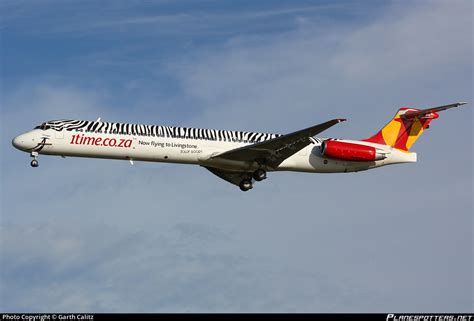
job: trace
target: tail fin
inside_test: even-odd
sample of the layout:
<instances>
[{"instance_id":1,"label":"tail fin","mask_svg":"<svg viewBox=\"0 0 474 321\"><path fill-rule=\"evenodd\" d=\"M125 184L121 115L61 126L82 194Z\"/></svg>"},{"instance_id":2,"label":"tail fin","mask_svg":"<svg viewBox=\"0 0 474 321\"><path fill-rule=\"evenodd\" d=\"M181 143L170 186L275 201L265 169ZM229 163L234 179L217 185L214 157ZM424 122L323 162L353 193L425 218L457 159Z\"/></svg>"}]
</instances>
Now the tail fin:
<instances>
[{"instance_id":1,"label":"tail fin","mask_svg":"<svg viewBox=\"0 0 474 321\"><path fill-rule=\"evenodd\" d=\"M437 112L462 105L467 104L464 102L458 103L432 108L422 110L410 108L401 108L390 122L375 135L363 141L387 145L388 145L401 150L408 151L424 130L428 128L431 121L439 117Z\"/></svg>"}]
</instances>

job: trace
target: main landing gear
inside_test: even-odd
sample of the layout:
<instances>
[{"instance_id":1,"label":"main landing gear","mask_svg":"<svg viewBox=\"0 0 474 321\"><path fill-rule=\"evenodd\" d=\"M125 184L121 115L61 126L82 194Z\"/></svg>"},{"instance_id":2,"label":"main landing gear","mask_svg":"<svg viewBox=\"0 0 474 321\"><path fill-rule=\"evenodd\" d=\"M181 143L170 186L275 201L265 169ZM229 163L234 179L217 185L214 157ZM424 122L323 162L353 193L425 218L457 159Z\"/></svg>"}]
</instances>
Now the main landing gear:
<instances>
[{"instance_id":1,"label":"main landing gear","mask_svg":"<svg viewBox=\"0 0 474 321\"><path fill-rule=\"evenodd\" d=\"M31 157L35 158L31 161L30 165L35 168L39 166L38 159L37 161L38 156L38 152L31 152Z\"/></svg>"},{"instance_id":2,"label":"main landing gear","mask_svg":"<svg viewBox=\"0 0 474 321\"><path fill-rule=\"evenodd\" d=\"M257 169L253 174L253 178L257 181L259 182L265 180L267 176L266 171L262 169Z\"/></svg>"},{"instance_id":3,"label":"main landing gear","mask_svg":"<svg viewBox=\"0 0 474 321\"><path fill-rule=\"evenodd\" d=\"M245 192L253 188L253 184L251 180L252 179L243 179L239 185L240 189Z\"/></svg>"},{"instance_id":4,"label":"main landing gear","mask_svg":"<svg viewBox=\"0 0 474 321\"><path fill-rule=\"evenodd\" d=\"M258 169L251 175L253 176L248 178L244 178L240 183L239 186L242 191L247 191L253 188L253 185L252 178L256 181L258 182L262 181L267 178L267 174L265 170L263 169Z\"/></svg>"}]
</instances>

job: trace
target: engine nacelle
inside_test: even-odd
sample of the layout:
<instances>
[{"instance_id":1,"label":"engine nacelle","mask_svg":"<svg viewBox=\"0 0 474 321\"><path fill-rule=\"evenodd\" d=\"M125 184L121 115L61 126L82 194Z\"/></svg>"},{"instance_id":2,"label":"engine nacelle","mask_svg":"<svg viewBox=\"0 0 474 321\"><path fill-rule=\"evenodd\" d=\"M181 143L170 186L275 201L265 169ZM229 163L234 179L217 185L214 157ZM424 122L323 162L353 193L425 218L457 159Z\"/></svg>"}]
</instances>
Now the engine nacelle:
<instances>
[{"instance_id":1,"label":"engine nacelle","mask_svg":"<svg viewBox=\"0 0 474 321\"><path fill-rule=\"evenodd\" d=\"M338 141L332 140L327 140L322 143L321 147L321 151L322 155L326 157L331 158L350 161L373 161L382 160L386 158L386 153L375 148L371 146L357 144Z\"/></svg>"}]
</instances>

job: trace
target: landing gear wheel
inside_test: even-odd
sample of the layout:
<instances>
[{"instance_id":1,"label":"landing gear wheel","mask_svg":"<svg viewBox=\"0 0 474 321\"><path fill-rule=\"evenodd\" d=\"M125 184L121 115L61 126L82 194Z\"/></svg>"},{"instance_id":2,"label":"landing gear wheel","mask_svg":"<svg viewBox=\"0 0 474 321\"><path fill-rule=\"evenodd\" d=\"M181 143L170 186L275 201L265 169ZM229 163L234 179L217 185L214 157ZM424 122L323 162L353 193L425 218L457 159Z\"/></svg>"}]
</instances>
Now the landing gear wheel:
<instances>
[{"instance_id":1,"label":"landing gear wheel","mask_svg":"<svg viewBox=\"0 0 474 321\"><path fill-rule=\"evenodd\" d=\"M267 178L267 174L265 170L263 169L257 169L253 174L253 178L257 181L261 181Z\"/></svg>"},{"instance_id":2,"label":"landing gear wheel","mask_svg":"<svg viewBox=\"0 0 474 321\"><path fill-rule=\"evenodd\" d=\"M253 185L251 180L249 179L243 179L239 185L239 186L242 191L247 191L253 188Z\"/></svg>"},{"instance_id":3,"label":"landing gear wheel","mask_svg":"<svg viewBox=\"0 0 474 321\"><path fill-rule=\"evenodd\" d=\"M35 159L31 161L31 166L34 167L38 167L39 165L38 161Z\"/></svg>"}]
</instances>

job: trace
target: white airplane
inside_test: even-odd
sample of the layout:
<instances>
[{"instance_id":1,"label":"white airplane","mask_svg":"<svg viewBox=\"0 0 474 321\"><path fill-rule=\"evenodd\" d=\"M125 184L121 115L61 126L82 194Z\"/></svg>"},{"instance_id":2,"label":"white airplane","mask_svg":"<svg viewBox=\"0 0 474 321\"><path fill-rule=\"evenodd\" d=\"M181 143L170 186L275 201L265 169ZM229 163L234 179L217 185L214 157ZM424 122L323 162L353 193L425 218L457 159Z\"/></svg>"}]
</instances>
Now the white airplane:
<instances>
[{"instance_id":1,"label":"white airplane","mask_svg":"<svg viewBox=\"0 0 474 321\"><path fill-rule=\"evenodd\" d=\"M466 104L461 102L422 110L411 108L400 108L392 120L374 136L363 140L351 140L313 137L345 119L335 119L285 135L237 131L104 122L100 118L95 121L71 120L54 120L46 122L25 133L13 138L12 145L22 151L30 153L32 158L31 167L38 167L38 159L39 154L50 155L129 160L133 166L133 161L146 161L191 164L203 166L217 176L239 187L243 192L253 188L253 182L265 180L268 172L279 171L290 171L320 173L356 172L391 164L416 162L416 153L409 151L415 141L429 125L432 120L439 117L437 112Z\"/></svg>"}]
</instances>

